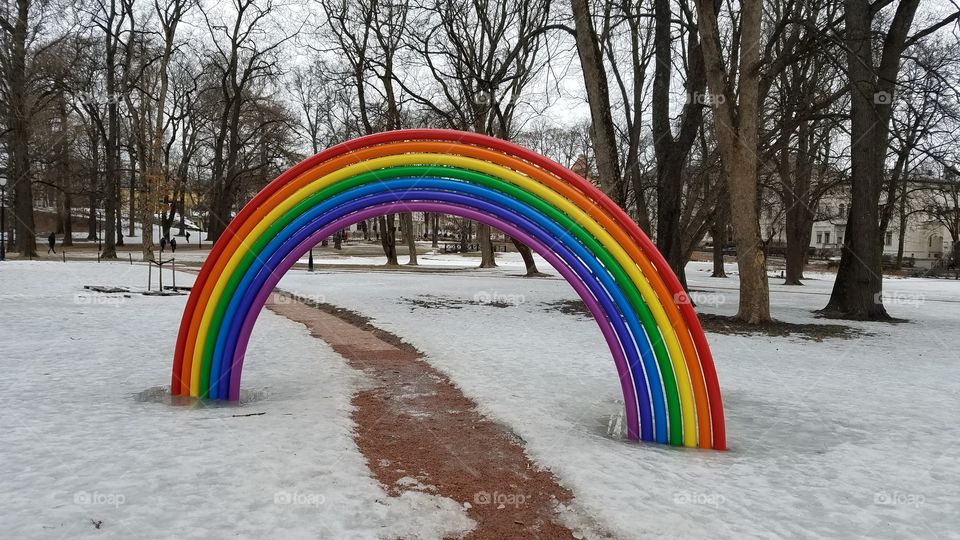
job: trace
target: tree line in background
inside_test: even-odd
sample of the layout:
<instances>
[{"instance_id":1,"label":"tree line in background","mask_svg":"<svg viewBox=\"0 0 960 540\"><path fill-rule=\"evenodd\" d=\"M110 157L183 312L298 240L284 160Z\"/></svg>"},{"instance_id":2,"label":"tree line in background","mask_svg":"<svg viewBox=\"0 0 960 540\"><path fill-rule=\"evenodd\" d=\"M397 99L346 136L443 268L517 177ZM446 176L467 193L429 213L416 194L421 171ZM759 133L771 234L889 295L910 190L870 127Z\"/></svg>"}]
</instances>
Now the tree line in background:
<instances>
[{"instance_id":1,"label":"tree line in background","mask_svg":"<svg viewBox=\"0 0 960 540\"><path fill-rule=\"evenodd\" d=\"M223 233L237 207L282 171L309 154L354 137L386 130L429 126L474 131L521 143L585 174L647 230L684 284L684 267L708 233L713 238L716 273L723 273L722 250L730 232L742 282L738 318L754 324L771 320L762 212L772 197L783 210L787 284L801 284L819 199L843 185L851 194L838 276L825 313L841 317L883 319L881 258L883 239L892 222L904 229L910 176L923 163L957 179L960 63L957 3L910 0L571 0L559 3L548 0L317 0L287 3L276 0L77 0L0 0L0 172L11 184L15 247L23 256L36 255L34 213L39 192L48 194L61 218L65 244L72 242L72 215L84 212L91 240L102 226L105 258L116 257L116 247L140 228L143 259L154 259L153 228L184 233L187 196L213 242ZM412 215L378 217L379 236L388 264L397 264L396 227L416 264ZM960 246L957 186L947 182L928 204L932 218L942 221ZM483 267L496 266L489 226L462 221L462 236L476 230ZM590 116L580 122L558 122L560 108L585 100ZM514 241L532 275L539 272L528 247Z\"/></svg>"}]
</instances>

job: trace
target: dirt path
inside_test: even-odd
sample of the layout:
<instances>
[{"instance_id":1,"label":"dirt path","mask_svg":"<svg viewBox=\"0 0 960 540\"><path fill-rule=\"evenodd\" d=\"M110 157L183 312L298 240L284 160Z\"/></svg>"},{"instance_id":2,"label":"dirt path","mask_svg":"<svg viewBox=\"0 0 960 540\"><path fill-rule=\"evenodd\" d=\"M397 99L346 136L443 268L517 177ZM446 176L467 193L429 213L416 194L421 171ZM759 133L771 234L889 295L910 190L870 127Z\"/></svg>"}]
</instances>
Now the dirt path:
<instances>
[{"instance_id":1,"label":"dirt path","mask_svg":"<svg viewBox=\"0 0 960 540\"><path fill-rule=\"evenodd\" d=\"M477 413L475 403L468 399L446 378L422 359L422 354L396 336L374 327L363 317L328 305L306 303L275 293L266 306L274 312L306 325L313 336L325 340L355 368L362 370L374 381L374 387L355 394L353 418L357 425L356 441L375 476L392 496L413 489L448 497L461 503L478 525L467 537L473 539L536 538L552 539L573 538L571 531L557 522L556 504L570 501L573 494L557 484L551 473L537 469L508 430Z\"/></svg>"}]
</instances>

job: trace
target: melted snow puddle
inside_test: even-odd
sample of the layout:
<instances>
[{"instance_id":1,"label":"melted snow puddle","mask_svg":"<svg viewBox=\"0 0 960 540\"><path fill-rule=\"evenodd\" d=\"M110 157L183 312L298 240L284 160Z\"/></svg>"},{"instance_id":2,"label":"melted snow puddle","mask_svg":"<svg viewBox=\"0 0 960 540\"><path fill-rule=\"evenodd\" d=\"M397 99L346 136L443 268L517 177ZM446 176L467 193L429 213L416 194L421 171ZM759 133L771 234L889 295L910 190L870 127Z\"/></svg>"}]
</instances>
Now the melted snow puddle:
<instances>
[{"instance_id":1,"label":"melted snow puddle","mask_svg":"<svg viewBox=\"0 0 960 540\"><path fill-rule=\"evenodd\" d=\"M239 402L223 400L200 400L196 398L180 396L171 396L169 386L154 386L132 395L135 401L145 403L160 403L176 405L189 405L198 406L202 402L204 408L242 407L247 404L265 400L267 396L266 390L242 389Z\"/></svg>"}]
</instances>

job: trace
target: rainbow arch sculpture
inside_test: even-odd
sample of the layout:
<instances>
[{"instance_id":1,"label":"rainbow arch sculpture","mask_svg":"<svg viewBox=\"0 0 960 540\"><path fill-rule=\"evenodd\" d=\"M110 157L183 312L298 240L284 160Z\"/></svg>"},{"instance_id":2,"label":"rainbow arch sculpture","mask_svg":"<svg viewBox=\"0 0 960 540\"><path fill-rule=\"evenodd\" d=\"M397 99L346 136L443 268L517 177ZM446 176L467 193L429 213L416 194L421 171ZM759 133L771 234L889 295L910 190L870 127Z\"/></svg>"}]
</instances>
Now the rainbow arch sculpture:
<instances>
[{"instance_id":1,"label":"rainbow arch sculpture","mask_svg":"<svg viewBox=\"0 0 960 540\"><path fill-rule=\"evenodd\" d=\"M544 258L572 285L593 315L612 354L624 396L628 438L691 447L726 449L722 400L712 357L700 323L681 285L655 246L622 209L586 180L545 157L514 144L480 134L448 130L414 129L373 134L337 145L294 166L265 187L236 216L213 247L188 298L177 338L171 385L171 394L203 398L238 400L244 356L253 326L265 301L284 273L316 243L351 224L383 214L411 211L442 212L486 223L525 243Z\"/></svg>"}]
</instances>

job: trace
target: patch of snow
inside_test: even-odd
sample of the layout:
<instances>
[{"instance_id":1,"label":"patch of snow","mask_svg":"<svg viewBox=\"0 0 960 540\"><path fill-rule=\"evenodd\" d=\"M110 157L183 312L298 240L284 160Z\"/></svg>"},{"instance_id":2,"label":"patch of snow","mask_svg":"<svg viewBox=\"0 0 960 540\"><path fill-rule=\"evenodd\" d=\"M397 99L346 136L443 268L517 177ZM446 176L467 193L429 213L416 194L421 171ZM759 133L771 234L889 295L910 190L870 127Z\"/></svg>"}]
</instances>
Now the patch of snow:
<instances>
[{"instance_id":1,"label":"patch of snow","mask_svg":"<svg viewBox=\"0 0 960 540\"><path fill-rule=\"evenodd\" d=\"M395 482L398 486L411 490L415 490L427 492L437 490L436 486L424 484L419 480L409 476L403 476Z\"/></svg>"},{"instance_id":2,"label":"patch of snow","mask_svg":"<svg viewBox=\"0 0 960 540\"><path fill-rule=\"evenodd\" d=\"M827 304L834 275L811 274L803 287L782 286L782 280L770 278L773 316L789 323L848 324L861 332L853 338L813 342L802 338L708 334L724 396L730 450L725 452L689 450L626 442L622 437L622 399L610 355L592 319L560 314L554 303L577 299L571 287L560 278L522 279L501 269L430 275L399 272L289 273L280 286L304 295L323 293L326 301L360 313L417 347L490 417L510 427L525 441L528 454L576 494L571 514L584 513L617 537L949 537L960 528L960 476L957 375L960 364L955 341L960 316L960 282L914 278L885 280L885 300L891 315L909 320L903 324L855 323L819 319L811 312ZM687 274L694 298L702 312L732 315L737 311L738 278L710 278L710 263L690 263ZM477 297L504 295L522 300L504 307L472 302ZM424 294L450 301L456 310L431 300L428 308L409 301ZM502 493L510 493L510 486L490 486ZM585 517L570 515L571 524Z\"/></svg>"},{"instance_id":3,"label":"patch of snow","mask_svg":"<svg viewBox=\"0 0 960 540\"><path fill-rule=\"evenodd\" d=\"M353 439L351 397L364 378L321 341L311 338L304 327L267 311L261 314L247 357L245 395L259 398L237 406L171 405L163 385L169 381L174 344L186 296L157 297L87 294L81 286L88 284L141 287L146 281L146 266L124 264L0 262L0 441L0 497L4 538L74 538L94 535L117 538L217 537L350 538L435 538L460 535L475 525L455 500L412 491L390 498L372 476ZM192 276L180 273L177 284L190 284Z\"/></svg>"}]
</instances>

